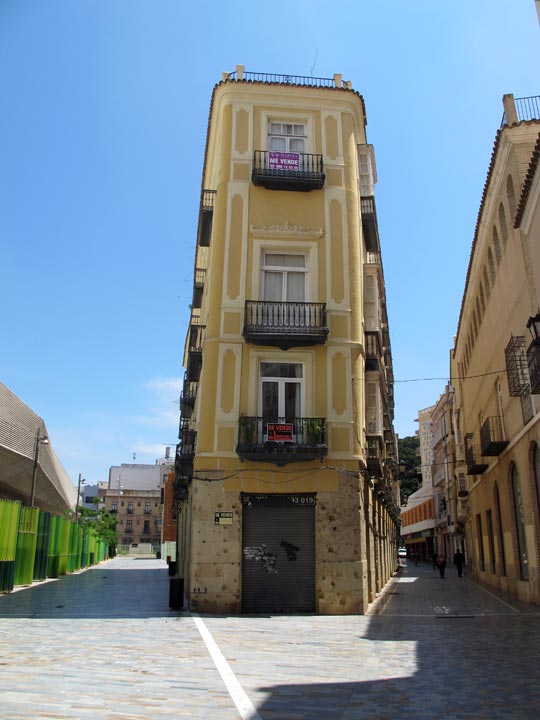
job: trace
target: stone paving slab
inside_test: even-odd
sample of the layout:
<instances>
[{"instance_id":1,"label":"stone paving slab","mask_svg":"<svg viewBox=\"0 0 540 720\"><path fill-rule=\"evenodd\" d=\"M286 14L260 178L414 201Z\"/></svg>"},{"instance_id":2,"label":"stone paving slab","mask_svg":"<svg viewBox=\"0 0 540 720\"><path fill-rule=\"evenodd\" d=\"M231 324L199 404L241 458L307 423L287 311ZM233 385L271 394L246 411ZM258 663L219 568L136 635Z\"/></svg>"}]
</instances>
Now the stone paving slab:
<instances>
[{"instance_id":1,"label":"stone paving slab","mask_svg":"<svg viewBox=\"0 0 540 720\"><path fill-rule=\"evenodd\" d=\"M428 566L407 567L388 586L366 616L205 616L201 618L255 709L251 716L239 712L190 614L168 610L168 571L163 561L120 558L87 571L0 597L0 720L171 720L178 717L194 720L290 720L469 720L533 720L540 714L540 686L538 679L540 635L540 608L526 605L449 572L443 581Z\"/></svg>"}]
</instances>

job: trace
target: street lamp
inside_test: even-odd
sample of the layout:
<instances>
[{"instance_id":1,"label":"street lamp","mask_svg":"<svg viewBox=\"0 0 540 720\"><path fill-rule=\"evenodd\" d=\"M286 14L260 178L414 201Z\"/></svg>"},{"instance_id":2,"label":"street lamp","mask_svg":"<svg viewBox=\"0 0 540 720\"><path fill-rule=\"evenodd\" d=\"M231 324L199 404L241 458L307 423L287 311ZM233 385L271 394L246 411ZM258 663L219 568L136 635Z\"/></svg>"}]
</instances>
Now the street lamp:
<instances>
[{"instance_id":1,"label":"street lamp","mask_svg":"<svg viewBox=\"0 0 540 720\"><path fill-rule=\"evenodd\" d=\"M78 522L79 507L80 493L81 483L83 486L86 482L86 480L82 478L81 472L80 474L79 472L78 481L77 497L76 504L76 512L75 521Z\"/></svg>"},{"instance_id":2,"label":"street lamp","mask_svg":"<svg viewBox=\"0 0 540 720\"><path fill-rule=\"evenodd\" d=\"M41 429L38 429L36 436L34 451L34 461L32 479L31 493L30 498L30 507L34 506L35 493L37 474L37 470L39 458L39 452L41 444L49 444L49 438L45 435L41 435Z\"/></svg>"}]
</instances>

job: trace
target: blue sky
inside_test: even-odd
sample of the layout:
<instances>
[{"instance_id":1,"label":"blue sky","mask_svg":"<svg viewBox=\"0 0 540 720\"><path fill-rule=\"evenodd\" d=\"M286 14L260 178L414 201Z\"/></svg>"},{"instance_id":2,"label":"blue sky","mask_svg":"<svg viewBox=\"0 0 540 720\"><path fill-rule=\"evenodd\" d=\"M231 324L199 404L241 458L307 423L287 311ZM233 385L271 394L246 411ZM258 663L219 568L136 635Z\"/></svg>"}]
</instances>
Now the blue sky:
<instances>
[{"instance_id":1,"label":"blue sky","mask_svg":"<svg viewBox=\"0 0 540 720\"><path fill-rule=\"evenodd\" d=\"M375 1L274 0L271 4L165 0L0 0L0 305L1 309L0 380L45 420L54 449L74 482L80 471L89 483L107 479L109 466L132 461L153 463L177 439L182 353L189 306L203 152L211 91L223 72L244 63L246 70L330 77L338 71L365 97L368 120L368 141L374 145L379 179L376 192L396 381L446 377L479 204L495 136L502 116L502 95L510 91L517 97L539 94L540 29L533 0ZM445 381L396 382L396 431L402 436L415 433L417 410L435 402Z\"/></svg>"}]
</instances>

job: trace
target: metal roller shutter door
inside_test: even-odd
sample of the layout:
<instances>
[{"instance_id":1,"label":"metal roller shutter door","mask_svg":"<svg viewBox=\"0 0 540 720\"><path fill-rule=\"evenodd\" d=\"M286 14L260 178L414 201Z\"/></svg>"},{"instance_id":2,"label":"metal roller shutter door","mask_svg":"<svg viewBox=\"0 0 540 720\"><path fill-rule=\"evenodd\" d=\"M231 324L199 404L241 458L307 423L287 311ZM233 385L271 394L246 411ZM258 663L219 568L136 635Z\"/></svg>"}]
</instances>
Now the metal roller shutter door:
<instances>
[{"instance_id":1,"label":"metal roller shutter door","mask_svg":"<svg viewBox=\"0 0 540 720\"><path fill-rule=\"evenodd\" d=\"M243 553L242 576L242 608L244 613L290 613L315 611L315 495L280 495L252 496L244 495L243 500Z\"/></svg>"}]
</instances>

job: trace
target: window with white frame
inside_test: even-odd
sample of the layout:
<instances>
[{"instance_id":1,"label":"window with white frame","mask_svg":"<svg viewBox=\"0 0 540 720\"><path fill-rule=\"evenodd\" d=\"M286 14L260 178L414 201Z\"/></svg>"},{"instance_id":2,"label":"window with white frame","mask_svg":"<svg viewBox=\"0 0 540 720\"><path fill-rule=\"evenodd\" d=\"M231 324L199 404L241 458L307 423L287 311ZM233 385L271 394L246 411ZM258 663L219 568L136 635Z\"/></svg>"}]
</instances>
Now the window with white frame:
<instances>
[{"instance_id":1,"label":"window with white frame","mask_svg":"<svg viewBox=\"0 0 540 720\"><path fill-rule=\"evenodd\" d=\"M373 381L373 382L368 381L366 384L366 413L367 435L382 434L382 416L380 390L378 382Z\"/></svg>"},{"instance_id":2,"label":"window with white frame","mask_svg":"<svg viewBox=\"0 0 540 720\"><path fill-rule=\"evenodd\" d=\"M307 136L305 124L270 121L269 126L268 148L270 151L306 153Z\"/></svg>"},{"instance_id":3,"label":"window with white frame","mask_svg":"<svg viewBox=\"0 0 540 720\"><path fill-rule=\"evenodd\" d=\"M260 362L259 393L259 414L263 419L263 425L269 422L291 422L303 415L303 381L304 375L302 363Z\"/></svg>"},{"instance_id":4,"label":"window with white frame","mask_svg":"<svg viewBox=\"0 0 540 720\"><path fill-rule=\"evenodd\" d=\"M264 252L262 268L263 280L262 284L263 300L278 302L306 302L306 278L307 270L305 254L292 254Z\"/></svg>"},{"instance_id":5,"label":"window with white frame","mask_svg":"<svg viewBox=\"0 0 540 720\"><path fill-rule=\"evenodd\" d=\"M359 153L358 157L359 163L360 189L360 196L365 197L374 196L374 187L372 167L371 159L368 148L359 149Z\"/></svg>"},{"instance_id":6,"label":"window with white frame","mask_svg":"<svg viewBox=\"0 0 540 720\"><path fill-rule=\"evenodd\" d=\"M378 289L377 279L374 274L366 274L364 281L364 307L365 329L367 331L374 331L379 329L379 316Z\"/></svg>"}]
</instances>

